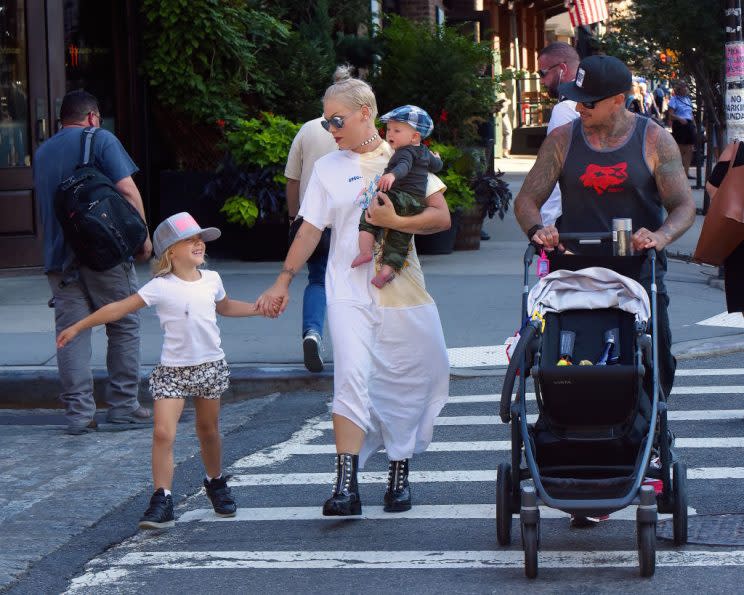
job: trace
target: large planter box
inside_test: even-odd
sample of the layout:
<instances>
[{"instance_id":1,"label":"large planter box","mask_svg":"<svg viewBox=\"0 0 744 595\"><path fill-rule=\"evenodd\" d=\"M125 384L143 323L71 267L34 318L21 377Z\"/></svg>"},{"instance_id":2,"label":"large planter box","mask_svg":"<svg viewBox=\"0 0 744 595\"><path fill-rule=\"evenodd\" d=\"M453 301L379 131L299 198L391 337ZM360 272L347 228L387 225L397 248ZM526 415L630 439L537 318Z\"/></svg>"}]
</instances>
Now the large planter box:
<instances>
[{"instance_id":1,"label":"large planter box","mask_svg":"<svg viewBox=\"0 0 744 595\"><path fill-rule=\"evenodd\" d=\"M218 240L209 243L208 252L211 256L256 261L283 261L289 246L287 240L288 228L287 222L257 224L251 229L232 223L228 223L219 211L220 205L215 201L203 196L203 189L212 179L213 174L208 172L178 171L161 171L160 176L160 221L177 212L186 211L192 214L202 227L216 226L222 231L222 235Z\"/></svg>"},{"instance_id":2,"label":"large planter box","mask_svg":"<svg viewBox=\"0 0 744 595\"><path fill-rule=\"evenodd\" d=\"M481 229L484 216L484 209L479 205L476 206L460 214L454 246L454 250L478 250L480 246Z\"/></svg>"},{"instance_id":3,"label":"large planter box","mask_svg":"<svg viewBox=\"0 0 744 595\"><path fill-rule=\"evenodd\" d=\"M415 235L415 245L418 254L449 254L453 252L459 219L459 213L451 213L451 225L450 229L438 233L423 235Z\"/></svg>"}]
</instances>

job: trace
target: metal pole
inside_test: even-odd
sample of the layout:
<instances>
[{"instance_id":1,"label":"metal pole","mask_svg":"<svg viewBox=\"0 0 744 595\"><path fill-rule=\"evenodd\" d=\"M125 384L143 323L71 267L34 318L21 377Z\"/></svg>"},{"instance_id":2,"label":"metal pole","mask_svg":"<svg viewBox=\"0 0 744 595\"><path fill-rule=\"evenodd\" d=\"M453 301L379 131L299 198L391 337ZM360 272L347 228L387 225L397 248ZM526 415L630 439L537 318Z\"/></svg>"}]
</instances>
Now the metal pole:
<instances>
[{"instance_id":1,"label":"metal pole","mask_svg":"<svg viewBox=\"0 0 744 595\"><path fill-rule=\"evenodd\" d=\"M744 140L744 110L742 104L744 104L744 43L742 33L742 17L741 0L726 0L725 22L726 42L725 54L726 62L725 106L726 122L726 142L730 143L739 140ZM723 276L723 267L719 267L719 278Z\"/></svg>"}]
</instances>

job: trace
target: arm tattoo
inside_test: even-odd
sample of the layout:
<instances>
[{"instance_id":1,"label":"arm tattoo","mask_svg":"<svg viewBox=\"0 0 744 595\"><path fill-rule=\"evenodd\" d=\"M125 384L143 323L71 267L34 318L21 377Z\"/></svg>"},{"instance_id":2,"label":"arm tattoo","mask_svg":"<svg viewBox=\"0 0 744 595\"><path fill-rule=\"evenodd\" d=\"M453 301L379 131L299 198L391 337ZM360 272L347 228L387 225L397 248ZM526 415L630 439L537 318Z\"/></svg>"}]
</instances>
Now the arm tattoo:
<instances>
[{"instance_id":1,"label":"arm tattoo","mask_svg":"<svg viewBox=\"0 0 744 595\"><path fill-rule=\"evenodd\" d=\"M654 127L653 133L647 138L650 162L655 163L654 174L660 198L663 205L667 212L667 217L658 231L664 234L670 242L675 240L679 237L691 226L695 219L696 210L690 187L683 166L679 149L676 143L668 132L658 127Z\"/></svg>"},{"instance_id":2,"label":"arm tattoo","mask_svg":"<svg viewBox=\"0 0 744 595\"><path fill-rule=\"evenodd\" d=\"M527 175L525 180L515 200L515 214L520 225L525 232L537 223L541 223L540 208L548 198L559 179L563 166L564 160L572 129L572 122L554 130L544 141L539 151L535 164Z\"/></svg>"}]
</instances>

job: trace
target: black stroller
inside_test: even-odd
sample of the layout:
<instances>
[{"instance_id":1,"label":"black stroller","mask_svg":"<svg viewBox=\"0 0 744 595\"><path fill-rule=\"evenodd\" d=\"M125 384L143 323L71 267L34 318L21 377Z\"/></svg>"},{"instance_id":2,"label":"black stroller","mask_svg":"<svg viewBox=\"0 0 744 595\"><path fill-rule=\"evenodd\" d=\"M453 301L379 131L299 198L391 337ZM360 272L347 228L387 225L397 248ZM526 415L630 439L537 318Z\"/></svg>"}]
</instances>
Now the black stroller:
<instances>
[{"instance_id":1,"label":"black stroller","mask_svg":"<svg viewBox=\"0 0 744 595\"><path fill-rule=\"evenodd\" d=\"M587 267L601 267L637 282L643 260L648 258L651 271L650 322L617 307L551 311L524 324L505 376L500 407L501 420L511 424L511 464L503 463L498 466L496 520L498 541L502 545L510 544L512 515L519 512L527 578L537 577L540 524L538 504L583 517L606 515L632 505L637 505L637 541L641 576L654 575L656 556L656 526L658 512L673 514L673 544L681 545L687 542L687 493L685 464L671 461L671 434L668 428L666 398L659 386L657 325L656 250L649 250L644 255L628 256L551 256L551 274L543 280L582 274ZM522 298L522 320L528 321L528 280L536 246L529 245L524 258L524 290ZM536 424L527 424L526 377L532 376L539 415ZM591 245L611 239L611 233L561 234L561 239ZM644 485L644 478L660 479L663 487L658 495L652 485ZM599 355L610 356L609 365L592 365ZM519 379L517 393L512 403L515 380ZM641 285L633 284L641 289L647 309L649 304ZM567 361L569 349L573 364ZM655 465L649 464L653 454ZM572 350L565 343L574 343Z\"/></svg>"}]
</instances>

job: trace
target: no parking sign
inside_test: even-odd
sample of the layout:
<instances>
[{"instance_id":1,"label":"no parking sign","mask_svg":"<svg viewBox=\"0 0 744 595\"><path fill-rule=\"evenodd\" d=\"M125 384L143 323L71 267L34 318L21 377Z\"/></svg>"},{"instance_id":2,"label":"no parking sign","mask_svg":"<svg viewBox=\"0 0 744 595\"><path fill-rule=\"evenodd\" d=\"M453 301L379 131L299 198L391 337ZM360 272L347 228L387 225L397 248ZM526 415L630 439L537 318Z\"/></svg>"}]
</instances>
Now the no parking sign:
<instances>
[{"instance_id":1,"label":"no parking sign","mask_svg":"<svg viewBox=\"0 0 744 595\"><path fill-rule=\"evenodd\" d=\"M738 88L727 89L726 94L726 117L728 142L744 141L744 89Z\"/></svg>"}]
</instances>

